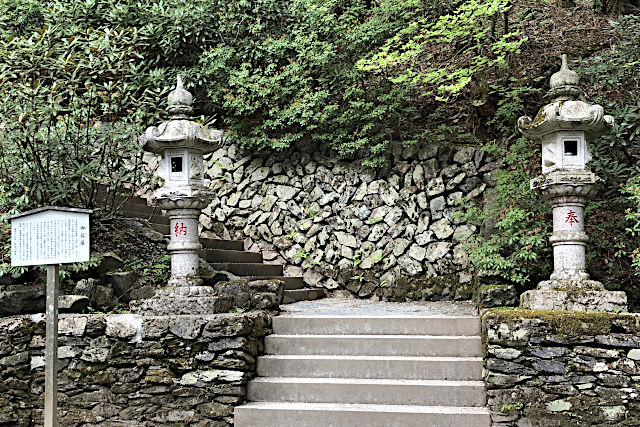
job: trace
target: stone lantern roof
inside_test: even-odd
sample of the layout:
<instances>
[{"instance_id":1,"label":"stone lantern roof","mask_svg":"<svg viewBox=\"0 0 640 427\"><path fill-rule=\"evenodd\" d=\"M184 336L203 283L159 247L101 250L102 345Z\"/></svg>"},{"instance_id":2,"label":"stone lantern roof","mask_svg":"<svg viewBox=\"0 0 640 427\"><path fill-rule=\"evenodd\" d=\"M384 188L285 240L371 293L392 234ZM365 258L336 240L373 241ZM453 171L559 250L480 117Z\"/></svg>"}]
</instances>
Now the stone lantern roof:
<instances>
[{"instance_id":1,"label":"stone lantern roof","mask_svg":"<svg viewBox=\"0 0 640 427\"><path fill-rule=\"evenodd\" d=\"M518 128L524 136L540 143L546 135L560 131L583 131L588 141L609 132L614 122L613 116L605 115L603 106L590 104L578 99L581 93L578 74L568 68L567 55L562 55L562 68L552 76L550 81L551 87L550 95L554 98L553 102L542 107L534 119L527 116L522 117L517 121Z\"/></svg>"},{"instance_id":2,"label":"stone lantern roof","mask_svg":"<svg viewBox=\"0 0 640 427\"><path fill-rule=\"evenodd\" d=\"M192 109L192 94L184 89L180 75L178 74L176 88L169 93L167 112L171 115L168 121L161 124L157 127L153 126L148 128L143 135L139 136L139 141L144 151L161 154L168 149L185 148L196 150L204 154L212 152L218 149L222 142L223 131L205 128L198 123L189 119Z\"/></svg>"}]
</instances>

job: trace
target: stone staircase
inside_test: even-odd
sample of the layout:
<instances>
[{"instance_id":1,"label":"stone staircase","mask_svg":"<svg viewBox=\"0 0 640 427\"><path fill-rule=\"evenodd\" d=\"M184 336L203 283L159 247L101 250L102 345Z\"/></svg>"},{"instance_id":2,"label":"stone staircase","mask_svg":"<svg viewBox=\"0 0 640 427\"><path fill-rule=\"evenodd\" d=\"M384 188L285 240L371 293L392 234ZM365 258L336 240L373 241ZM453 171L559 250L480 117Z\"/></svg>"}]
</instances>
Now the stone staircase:
<instances>
[{"instance_id":1,"label":"stone staircase","mask_svg":"<svg viewBox=\"0 0 640 427\"><path fill-rule=\"evenodd\" d=\"M490 422L482 373L483 365L479 318L472 316L324 316L285 315L273 318L273 334L265 338L265 355L257 360L257 377L248 384L248 403L236 408L234 418L235 427L340 426L379 426L488 427Z\"/></svg>"},{"instance_id":2,"label":"stone staircase","mask_svg":"<svg viewBox=\"0 0 640 427\"><path fill-rule=\"evenodd\" d=\"M201 256L216 270L225 271L251 281L256 280L275 279L282 280L285 284L285 290L283 303L289 303L307 300L314 300L325 296L324 290L313 288L305 288L302 277L284 277L283 272L283 266L275 264L264 264L261 253L244 251L244 242L240 240L228 240L200 238L203 248ZM166 236L170 234L169 219L162 215L160 208L148 206L145 199L138 197L131 197L125 200L120 197L115 200L116 204L123 202L121 213L124 217L145 220L152 229ZM105 188L99 188L96 200L104 200L106 196Z\"/></svg>"},{"instance_id":3,"label":"stone staircase","mask_svg":"<svg viewBox=\"0 0 640 427\"><path fill-rule=\"evenodd\" d=\"M244 242L239 240L200 239L203 247L201 256L216 270L225 271L251 281L255 280L276 279L285 282L285 288L283 304L306 300L314 300L325 296L324 290L318 289L304 288L304 283L302 277L288 277L283 275L283 266L278 264L264 264L261 253L244 251Z\"/></svg>"}]
</instances>

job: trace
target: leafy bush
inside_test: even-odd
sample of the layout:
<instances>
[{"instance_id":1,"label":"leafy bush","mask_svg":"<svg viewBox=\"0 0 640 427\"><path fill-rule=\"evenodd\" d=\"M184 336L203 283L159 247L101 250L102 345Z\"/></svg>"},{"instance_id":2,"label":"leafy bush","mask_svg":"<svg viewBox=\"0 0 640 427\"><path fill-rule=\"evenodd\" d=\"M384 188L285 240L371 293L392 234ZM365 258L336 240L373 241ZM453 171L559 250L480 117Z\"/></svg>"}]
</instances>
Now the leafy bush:
<instances>
[{"instance_id":1,"label":"leafy bush","mask_svg":"<svg viewBox=\"0 0 640 427\"><path fill-rule=\"evenodd\" d=\"M551 267L551 247L548 240L552 230L548 206L529 186L529 181L534 175L525 168L536 158L529 141L522 137L507 149L497 146L487 146L488 151L505 160L505 167L494 175L496 185L493 191L493 197L483 206L476 206L463 199L463 212L460 218L464 221L485 228L484 232L468 236L464 242L475 270L497 275L511 282L524 286L535 286L538 280L549 274Z\"/></svg>"},{"instance_id":2,"label":"leafy bush","mask_svg":"<svg viewBox=\"0 0 640 427\"><path fill-rule=\"evenodd\" d=\"M589 207L591 228L587 231L592 237L588 257L600 275L608 277L608 281L613 287L622 288L632 293L631 298L636 301L640 292L633 283L638 281L629 272L634 270L640 272L636 251L640 248L640 237L637 232L635 220L640 209L637 197L638 177L640 173L640 63L640 16L626 15L612 21L613 48L580 61L580 72L587 82L587 91L595 101L604 105L607 113L613 115L616 121L611 133L600 138L592 144L594 159L590 165L594 172L605 180L602 193Z\"/></svg>"}]
</instances>

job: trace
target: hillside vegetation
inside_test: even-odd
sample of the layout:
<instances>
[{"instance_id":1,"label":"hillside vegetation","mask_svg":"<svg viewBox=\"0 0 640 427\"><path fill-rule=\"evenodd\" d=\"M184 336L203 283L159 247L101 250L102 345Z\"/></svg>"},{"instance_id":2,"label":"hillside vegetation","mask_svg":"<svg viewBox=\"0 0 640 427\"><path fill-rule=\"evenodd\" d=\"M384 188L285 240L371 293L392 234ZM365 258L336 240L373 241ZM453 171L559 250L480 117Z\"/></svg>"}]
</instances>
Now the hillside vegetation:
<instances>
[{"instance_id":1,"label":"hillside vegetation","mask_svg":"<svg viewBox=\"0 0 640 427\"><path fill-rule=\"evenodd\" d=\"M617 119L613 133L595 142L592 169L606 181L602 194L588 207L588 232L591 236L589 264L594 276L612 288L626 290L635 302L640 296L637 277L640 218L640 183L636 180L640 150L640 19L636 0L558 1L508 0L246 0L230 1L208 0L126 1L104 0L0 0L0 205L3 212L46 203L93 206L98 182L107 182L113 188L145 179L135 167L138 151L135 136L162 119L165 95L178 72L183 73L196 97L196 110L204 123L229 130L229 136L252 149L285 149L308 139L329 146L344 156L364 159L365 164L378 168L388 162L392 144L477 143L506 160L505 171L497 176L497 194L489 212L467 205L467 219L494 224L494 234L468 242L477 269L487 269L523 287L532 287L549 269L550 210L528 188L528 180L539 173L539 148L518 136L514 126L519 115L532 115L545 103L549 76L559 68L559 53L569 53L573 66L583 77L585 99L602 104Z\"/></svg>"}]
</instances>

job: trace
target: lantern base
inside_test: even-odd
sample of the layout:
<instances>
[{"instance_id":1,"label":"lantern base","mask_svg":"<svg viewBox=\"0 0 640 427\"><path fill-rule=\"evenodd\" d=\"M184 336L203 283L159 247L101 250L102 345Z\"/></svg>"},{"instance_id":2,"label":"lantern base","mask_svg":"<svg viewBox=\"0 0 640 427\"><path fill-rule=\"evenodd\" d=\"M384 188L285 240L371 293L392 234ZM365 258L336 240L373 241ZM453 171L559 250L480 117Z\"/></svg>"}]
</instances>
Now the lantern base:
<instances>
[{"instance_id":1,"label":"lantern base","mask_svg":"<svg viewBox=\"0 0 640 427\"><path fill-rule=\"evenodd\" d=\"M223 296L176 297L157 297L149 299L130 302L130 308L133 313L143 315L165 316L172 315L206 315L220 313L227 313L233 307L234 299L231 295L221 295Z\"/></svg>"},{"instance_id":2,"label":"lantern base","mask_svg":"<svg viewBox=\"0 0 640 427\"><path fill-rule=\"evenodd\" d=\"M628 310L626 293L622 291L607 291L600 282L589 280L570 281L566 280L550 280L541 282L536 289L524 292L520 298L520 307L534 310L561 310L591 312L603 311L608 312L624 312Z\"/></svg>"}]
</instances>

